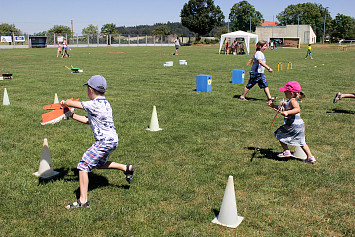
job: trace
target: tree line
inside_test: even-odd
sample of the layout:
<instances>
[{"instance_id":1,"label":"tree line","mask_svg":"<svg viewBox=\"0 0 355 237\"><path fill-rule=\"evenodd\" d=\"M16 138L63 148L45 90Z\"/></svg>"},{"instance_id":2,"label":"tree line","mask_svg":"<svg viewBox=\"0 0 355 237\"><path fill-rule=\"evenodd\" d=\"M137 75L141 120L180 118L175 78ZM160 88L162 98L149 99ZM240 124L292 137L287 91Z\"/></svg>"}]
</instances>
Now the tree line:
<instances>
[{"instance_id":1,"label":"tree line","mask_svg":"<svg viewBox=\"0 0 355 237\"><path fill-rule=\"evenodd\" d=\"M196 36L198 40L202 36L209 36L219 38L221 34L238 30L254 32L256 27L264 20L263 15L258 11L248 1L244 0L234 4L230 10L227 23L225 17L218 5L215 5L213 0L189 0L183 7L180 12L181 22L177 22L157 23L153 25L123 26L117 26L113 23L105 24L100 28L91 24L84 28L81 33L85 35L102 34L144 35L163 35ZM290 25L301 25L308 24L312 26L318 39L323 39L324 34L327 38L343 39L355 39L355 18L338 13L333 20L327 7L323 7L321 4L311 3L306 3L292 4L286 7L283 11L276 15L276 24L281 26ZM34 35L44 35L48 33L64 33L71 34L70 26L56 25L47 31L37 33ZM13 33L18 35L22 32L13 25L4 23L0 25L0 32Z\"/></svg>"}]
</instances>

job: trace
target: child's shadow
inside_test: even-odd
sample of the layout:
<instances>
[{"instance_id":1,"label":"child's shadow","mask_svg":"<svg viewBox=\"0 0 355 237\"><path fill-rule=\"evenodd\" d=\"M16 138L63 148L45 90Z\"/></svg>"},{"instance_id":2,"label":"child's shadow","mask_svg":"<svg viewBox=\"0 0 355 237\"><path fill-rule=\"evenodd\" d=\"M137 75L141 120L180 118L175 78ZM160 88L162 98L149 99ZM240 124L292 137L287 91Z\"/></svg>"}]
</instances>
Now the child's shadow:
<instances>
[{"instance_id":1,"label":"child's shadow","mask_svg":"<svg viewBox=\"0 0 355 237\"><path fill-rule=\"evenodd\" d=\"M254 158L269 159L275 160L278 161L285 161L294 160L298 160L298 159L290 157L286 158L279 158L277 155L280 153L278 152L274 152L273 149L267 148L269 149L265 149L258 147L249 147L246 149L254 151L251 158L250 162L253 162Z\"/></svg>"},{"instance_id":2,"label":"child's shadow","mask_svg":"<svg viewBox=\"0 0 355 237\"><path fill-rule=\"evenodd\" d=\"M355 114L355 112L354 111L339 109L332 109L332 110L325 112L328 113L335 113L350 114Z\"/></svg>"},{"instance_id":3,"label":"child's shadow","mask_svg":"<svg viewBox=\"0 0 355 237\"><path fill-rule=\"evenodd\" d=\"M72 168L71 170L73 174L68 175L69 171L68 169L61 168L59 169L54 170L60 173L59 174L50 178L46 179L40 178L39 181L39 185L44 185L50 182L53 182L59 180L63 180L67 182L78 181L79 181L78 174L79 176L79 172L76 168ZM119 188L128 189L131 187L128 185L114 185L109 183L107 178L101 175L91 172L89 173L88 174L89 178L89 182L88 191L107 186L113 186ZM80 187L78 187L74 192L78 199L80 196Z\"/></svg>"},{"instance_id":4,"label":"child's shadow","mask_svg":"<svg viewBox=\"0 0 355 237\"><path fill-rule=\"evenodd\" d=\"M244 97L248 100L253 101L260 101L264 99L250 98L252 97ZM239 99L241 95L234 95L233 98L235 98Z\"/></svg>"}]
</instances>

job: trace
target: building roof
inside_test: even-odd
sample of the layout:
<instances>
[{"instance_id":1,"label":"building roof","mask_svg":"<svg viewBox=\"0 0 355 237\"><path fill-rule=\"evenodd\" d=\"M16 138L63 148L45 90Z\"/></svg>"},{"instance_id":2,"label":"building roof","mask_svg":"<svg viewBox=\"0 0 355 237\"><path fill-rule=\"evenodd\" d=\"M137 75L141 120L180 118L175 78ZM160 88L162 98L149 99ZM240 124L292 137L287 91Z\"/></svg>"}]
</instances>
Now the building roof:
<instances>
[{"instance_id":1,"label":"building roof","mask_svg":"<svg viewBox=\"0 0 355 237\"><path fill-rule=\"evenodd\" d=\"M276 22L268 21L261 21L260 24L261 22L260 26L277 26L277 23Z\"/></svg>"}]
</instances>

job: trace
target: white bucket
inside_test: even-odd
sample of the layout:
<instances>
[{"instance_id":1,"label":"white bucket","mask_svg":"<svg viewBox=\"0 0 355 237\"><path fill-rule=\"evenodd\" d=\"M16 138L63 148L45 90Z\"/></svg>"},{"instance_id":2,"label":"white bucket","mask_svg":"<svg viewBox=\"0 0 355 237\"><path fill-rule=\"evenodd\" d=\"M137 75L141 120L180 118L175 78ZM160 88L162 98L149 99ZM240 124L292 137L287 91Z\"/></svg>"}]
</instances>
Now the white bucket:
<instances>
[{"instance_id":1,"label":"white bucket","mask_svg":"<svg viewBox=\"0 0 355 237\"><path fill-rule=\"evenodd\" d=\"M168 61L167 63L166 61L166 66L173 66L173 61Z\"/></svg>"},{"instance_id":2,"label":"white bucket","mask_svg":"<svg viewBox=\"0 0 355 237\"><path fill-rule=\"evenodd\" d=\"M179 64L182 65L186 65L186 60L179 60Z\"/></svg>"}]
</instances>

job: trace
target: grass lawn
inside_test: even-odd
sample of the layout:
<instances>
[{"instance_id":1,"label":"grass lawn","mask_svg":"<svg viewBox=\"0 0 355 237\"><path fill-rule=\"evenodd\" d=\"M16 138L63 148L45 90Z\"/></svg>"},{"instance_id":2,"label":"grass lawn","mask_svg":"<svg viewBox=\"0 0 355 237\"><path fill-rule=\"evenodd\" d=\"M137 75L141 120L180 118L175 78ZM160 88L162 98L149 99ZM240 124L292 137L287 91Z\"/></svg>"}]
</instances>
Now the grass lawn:
<instances>
[{"instance_id":1,"label":"grass lawn","mask_svg":"<svg viewBox=\"0 0 355 237\"><path fill-rule=\"evenodd\" d=\"M355 100L344 99L333 105L332 100L338 90L344 93L355 93L355 77L353 67L355 50L345 51L314 45L312 53L314 59L305 60L306 48L267 50L265 54L268 65L274 69L274 73L266 73L272 95L283 99L284 94L277 89L289 81L298 80L307 97L301 104L301 116L305 122L307 143L318 161L313 166L296 159L278 159L276 155L282 150L272 132L284 122L282 116L278 117L272 130L268 130L276 112L267 106L265 93L256 86L247 95L248 101L237 100L249 78L247 62L251 56L219 55L217 45L181 47L179 56L173 56L174 47L72 48L71 58L56 58L56 49L24 49L0 50L0 67L14 74L14 80L0 80L0 97L7 88L11 105L7 106L0 105L0 220L1 236L259 236L354 236L354 163ZM63 206L75 200L79 187L76 166L82 155L94 140L90 127L72 120L64 120L53 125L41 125L42 106L53 103L55 92L60 100L73 97L88 100L86 87L81 86L94 74L102 74L109 81L106 97L112 105L114 119L120 139L118 148L110 157L113 162L136 164L136 172L132 184L128 186L122 173L111 170L96 170L90 174L89 199L92 206L88 209L65 210ZM233 174L238 212L245 219L235 230L211 223L219 211L229 175ZM54 169L61 174L51 180L41 180L31 174L38 169L44 137L48 139ZM212 75L212 93L196 92L196 76L200 74ZM162 132L147 131L155 104ZM233 69L246 70L244 85L231 83ZM65 66L83 69L83 73L72 74ZM166 61L174 61L174 67L162 67ZM177 62L182 58L189 64L183 67ZM277 72L278 62L283 62L283 71ZM293 70L287 70L288 62L292 62ZM84 111L76 110L78 114L85 115Z\"/></svg>"}]
</instances>

